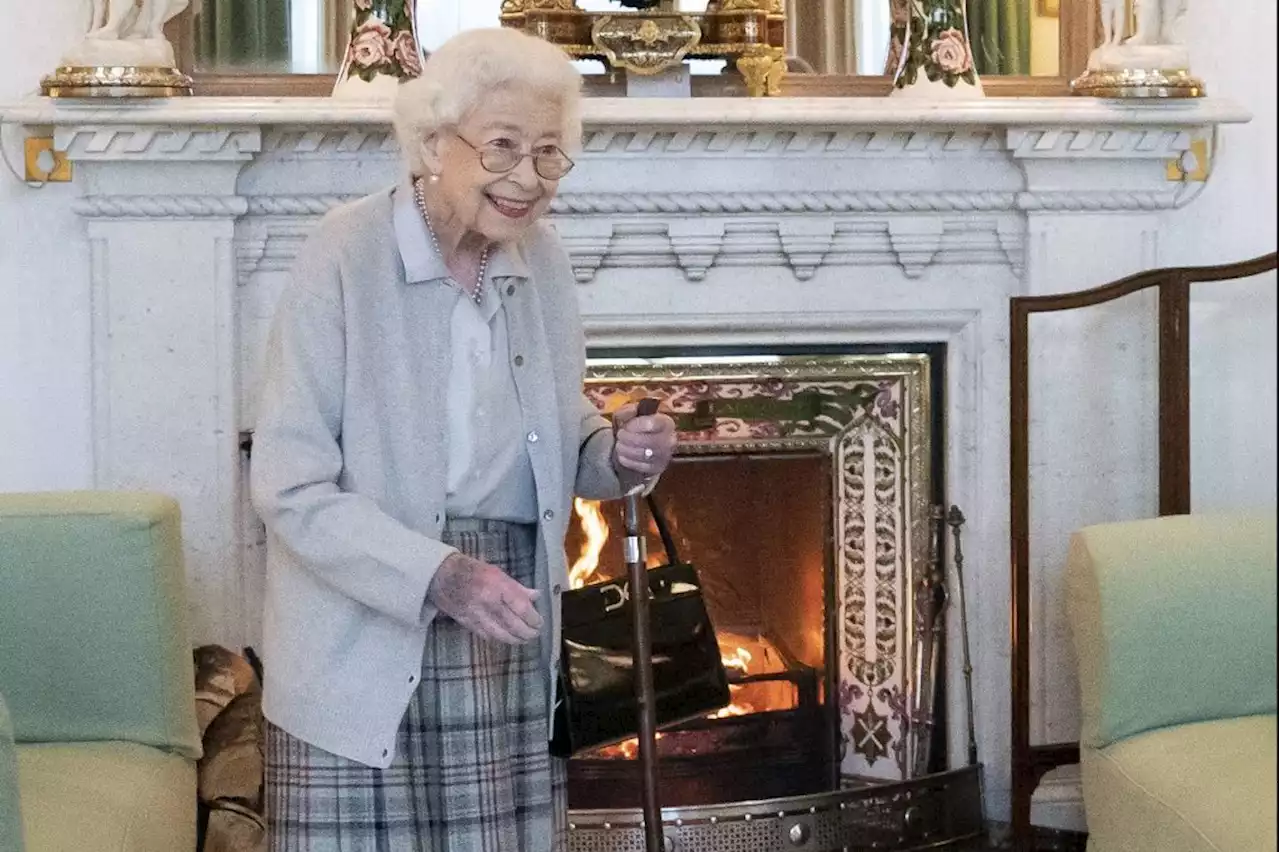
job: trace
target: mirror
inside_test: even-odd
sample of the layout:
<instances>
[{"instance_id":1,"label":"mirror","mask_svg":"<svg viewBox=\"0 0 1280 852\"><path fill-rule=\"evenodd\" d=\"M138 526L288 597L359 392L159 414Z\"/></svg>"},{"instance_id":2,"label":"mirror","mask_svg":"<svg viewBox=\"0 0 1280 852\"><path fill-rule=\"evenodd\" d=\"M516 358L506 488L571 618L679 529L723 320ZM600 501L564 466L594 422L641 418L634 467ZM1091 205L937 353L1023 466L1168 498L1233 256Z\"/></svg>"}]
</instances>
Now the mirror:
<instances>
[{"instance_id":1,"label":"mirror","mask_svg":"<svg viewBox=\"0 0 1280 852\"><path fill-rule=\"evenodd\" d=\"M191 68L198 73L337 74L346 45L354 0L201 0L183 16L189 29ZM890 27L890 0L786 0L791 73L876 76L884 74ZM1060 47L1059 0L967 0L971 41L978 70L984 76L1058 77ZM419 0L417 14L419 39L428 51L461 29L496 25L501 0ZM619 11L621 7L606 0L577 0L580 8L590 11ZM694 62L693 73L712 74L720 72L723 62ZM702 11L706 0L677 0L681 11ZM580 63L585 73L599 73L599 63Z\"/></svg>"},{"instance_id":2,"label":"mirror","mask_svg":"<svg viewBox=\"0 0 1280 852\"><path fill-rule=\"evenodd\" d=\"M890 0L787 0L789 52L818 74L878 75L885 73L891 15ZM967 0L971 44L978 73L984 76L1059 76L1059 46L1060 32L1056 0ZM799 70L793 60L792 71Z\"/></svg>"}]
</instances>

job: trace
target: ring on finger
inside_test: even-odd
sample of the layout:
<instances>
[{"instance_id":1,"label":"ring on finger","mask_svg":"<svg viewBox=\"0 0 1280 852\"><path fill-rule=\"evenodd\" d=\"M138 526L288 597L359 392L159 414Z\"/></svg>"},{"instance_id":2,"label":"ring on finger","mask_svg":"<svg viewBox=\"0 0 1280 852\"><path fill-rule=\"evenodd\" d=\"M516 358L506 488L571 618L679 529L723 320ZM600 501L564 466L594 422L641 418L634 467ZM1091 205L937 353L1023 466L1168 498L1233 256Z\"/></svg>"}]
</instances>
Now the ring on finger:
<instances>
[{"instance_id":1,"label":"ring on finger","mask_svg":"<svg viewBox=\"0 0 1280 852\"><path fill-rule=\"evenodd\" d=\"M652 448L645 447L643 451L643 455L646 460L653 458L654 452Z\"/></svg>"}]
</instances>

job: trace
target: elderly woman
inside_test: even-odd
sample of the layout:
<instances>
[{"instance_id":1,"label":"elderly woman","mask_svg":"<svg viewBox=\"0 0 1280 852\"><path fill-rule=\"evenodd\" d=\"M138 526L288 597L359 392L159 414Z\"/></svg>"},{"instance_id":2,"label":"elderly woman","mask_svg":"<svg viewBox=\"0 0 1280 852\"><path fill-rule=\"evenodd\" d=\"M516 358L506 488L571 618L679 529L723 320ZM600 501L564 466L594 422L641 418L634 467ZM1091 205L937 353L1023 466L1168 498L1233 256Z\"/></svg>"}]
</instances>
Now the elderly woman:
<instances>
[{"instance_id":1,"label":"elderly woman","mask_svg":"<svg viewBox=\"0 0 1280 852\"><path fill-rule=\"evenodd\" d=\"M582 396L585 349L569 260L551 228L539 221L573 163L569 155L580 138L580 77L557 47L513 31L496 29L462 33L433 53L420 78L401 86L395 125L408 170L401 184L329 213L301 252L270 334L252 464L252 497L269 533L264 645L268 815L272 850L387 850L394 852L540 852L560 848L565 821L564 766L547 754L559 649L559 594L568 577L563 543L573 495L606 500L648 483L666 467L675 447L675 426L667 415L639 416L628 406L606 422Z\"/></svg>"}]
</instances>

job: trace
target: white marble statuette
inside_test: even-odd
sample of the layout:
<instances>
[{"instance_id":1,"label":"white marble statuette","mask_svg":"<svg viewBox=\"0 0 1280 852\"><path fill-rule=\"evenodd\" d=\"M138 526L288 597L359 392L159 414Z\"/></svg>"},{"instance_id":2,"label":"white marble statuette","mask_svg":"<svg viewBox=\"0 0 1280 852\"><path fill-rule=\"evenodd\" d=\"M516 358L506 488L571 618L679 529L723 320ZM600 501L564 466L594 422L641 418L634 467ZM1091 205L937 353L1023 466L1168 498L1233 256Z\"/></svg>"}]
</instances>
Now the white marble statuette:
<instances>
[{"instance_id":1,"label":"white marble statuette","mask_svg":"<svg viewBox=\"0 0 1280 852\"><path fill-rule=\"evenodd\" d=\"M88 29L78 43L64 54L58 68L40 82L42 94L50 97L73 98L104 97L169 97L193 94L191 79L177 70L174 49L163 33L164 25L188 6L191 0L90 0Z\"/></svg>"},{"instance_id":2,"label":"white marble statuette","mask_svg":"<svg viewBox=\"0 0 1280 852\"><path fill-rule=\"evenodd\" d=\"M1132 26L1126 0L1098 0L1103 32L1103 41L1090 55L1086 72L1071 84L1074 93L1109 98L1191 98L1205 96L1204 83L1191 75L1189 53L1182 31L1190 0L1133 0L1136 24Z\"/></svg>"},{"instance_id":3,"label":"white marble statuette","mask_svg":"<svg viewBox=\"0 0 1280 852\"><path fill-rule=\"evenodd\" d=\"M1088 68L1098 70L1126 70L1139 69L1184 70L1189 68L1189 55L1181 29L1188 10L1189 0L1134 0L1137 25L1131 34L1125 0L1100 0L1104 41L1091 53Z\"/></svg>"},{"instance_id":4,"label":"white marble statuette","mask_svg":"<svg viewBox=\"0 0 1280 852\"><path fill-rule=\"evenodd\" d=\"M89 28L82 40L63 56L63 66L92 67L143 67L170 68L175 65L174 49L163 33L164 24L183 11L191 0L91 0L92 11Z\"/></svg>"}]
</instances>

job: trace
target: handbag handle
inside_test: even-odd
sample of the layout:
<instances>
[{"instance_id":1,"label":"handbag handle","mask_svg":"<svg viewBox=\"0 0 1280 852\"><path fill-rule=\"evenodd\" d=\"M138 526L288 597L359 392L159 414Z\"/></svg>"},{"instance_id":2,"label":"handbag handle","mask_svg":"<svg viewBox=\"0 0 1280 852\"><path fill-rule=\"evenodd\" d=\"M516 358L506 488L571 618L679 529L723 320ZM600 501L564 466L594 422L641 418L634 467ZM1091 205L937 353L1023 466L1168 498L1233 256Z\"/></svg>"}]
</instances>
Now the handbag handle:
<instances>
[{"instance_id":1,"label":"handbag handle","mask_svg":"<svg viewBox=\"0 0 1280 852\"><path fill-rule=\"evenodd\" d=\"M668 564L679 564L680 560L675 542L664 514L660 509L652 493L646 496L646 504L662 541Z\"/></svg>"}]
</instances>

